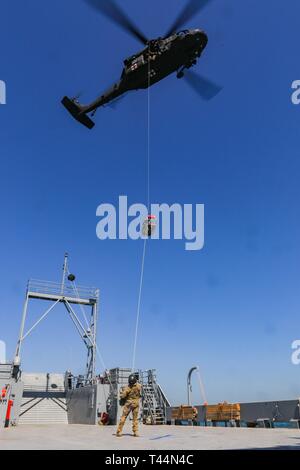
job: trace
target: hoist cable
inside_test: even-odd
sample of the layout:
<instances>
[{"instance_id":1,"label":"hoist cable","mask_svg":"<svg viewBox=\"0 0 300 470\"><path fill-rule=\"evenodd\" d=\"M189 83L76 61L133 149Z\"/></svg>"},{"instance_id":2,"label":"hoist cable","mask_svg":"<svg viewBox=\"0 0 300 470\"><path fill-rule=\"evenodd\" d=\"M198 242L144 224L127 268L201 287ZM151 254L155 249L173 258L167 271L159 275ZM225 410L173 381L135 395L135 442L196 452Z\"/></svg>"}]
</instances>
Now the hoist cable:
<instances>
[{"instance_id":1,"label":"hoist cable","mask_svg":"<svg viewBox=\"0 0 300 470\"><path fill-rule=\"evenodd\" d=\"M150 110L150 95L151 73L151 66L150 51L149 49L148 60L148 82L147 105L147 151L146 155L147 159L147 165L146 170L147 178L147 200L148 216L150 213ZM132 367L132 372L134 372L136 361L137 340L138 336L140 320L141 306L142 292L143 288L144 272L147 238L144 239L143 248L141 271L139 285L137 308L136 320L135 329L133 350Z\"/></svg>"},{"instance_id":2,"label":"hoist cable","mask_svg":"<svg viewBox=\"0 0 300 470\"><path fill-rule=\"evenodd\" d=\"M144 272L145 256L146 250L147 238L144 239L143 250L142 260L141 273L139 287L138 301L137 308L136 323L135 328L134 345L133 350L132 369L132 373L135 369L136 355L137 341L139 325L140 316L141 304L142 290L143 284Z\"/></svg>"},{"instance_id":3,"label":"hoist cable","mask_svg":"<svg viewBox=\"0 0 300 470\"><path fill-rule=\"evenodd\" d=\"M150 213L150 110L151 112L150 105L150 76L151 72L150 63L150 58L149 56L148 75L148 83L147 104L147 200L148 216Z\"/></svg>"}]
</instances>

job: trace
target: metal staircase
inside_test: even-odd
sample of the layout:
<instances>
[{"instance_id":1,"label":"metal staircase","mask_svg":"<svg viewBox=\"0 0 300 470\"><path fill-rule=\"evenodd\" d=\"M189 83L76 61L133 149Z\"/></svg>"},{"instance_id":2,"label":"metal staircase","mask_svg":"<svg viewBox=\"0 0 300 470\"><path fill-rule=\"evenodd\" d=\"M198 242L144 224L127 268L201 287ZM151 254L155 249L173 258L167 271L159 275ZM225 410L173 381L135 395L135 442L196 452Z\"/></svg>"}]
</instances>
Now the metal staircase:
<instances>
[{"instance_id":1,"label":"metal staircase","mask_svg":"<svg viewBox=\"0 0 300 470\"><path fill-rule=\"evenodd\" d=\"M156 380L156 375L154 370L150 370L145 372L140 372L140 381L142 385L142 419L145 424L155 424L157 425L166 423L166 409L170 404L167 398L159 385Z\"/></svg>"}]
</instances>

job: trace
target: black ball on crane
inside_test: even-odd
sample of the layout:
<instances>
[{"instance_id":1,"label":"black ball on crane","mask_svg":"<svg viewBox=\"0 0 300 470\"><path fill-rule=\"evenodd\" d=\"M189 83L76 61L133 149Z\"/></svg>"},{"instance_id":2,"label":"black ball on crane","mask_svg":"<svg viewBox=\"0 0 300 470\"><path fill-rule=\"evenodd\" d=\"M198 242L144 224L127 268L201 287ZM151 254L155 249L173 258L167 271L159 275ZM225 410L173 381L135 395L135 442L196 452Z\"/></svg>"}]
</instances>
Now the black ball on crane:
<instances>
[{"instance_id":1,"label":"black ball on crane","mask_svg":"<svg viewBox=\"0 0 300 470\"><path fill-rule=\"evenodd\" d=\"M68 280L72 282L75 281L76 278L75 275L71 274L68 275Z\"/></svg>"}]
</instances>

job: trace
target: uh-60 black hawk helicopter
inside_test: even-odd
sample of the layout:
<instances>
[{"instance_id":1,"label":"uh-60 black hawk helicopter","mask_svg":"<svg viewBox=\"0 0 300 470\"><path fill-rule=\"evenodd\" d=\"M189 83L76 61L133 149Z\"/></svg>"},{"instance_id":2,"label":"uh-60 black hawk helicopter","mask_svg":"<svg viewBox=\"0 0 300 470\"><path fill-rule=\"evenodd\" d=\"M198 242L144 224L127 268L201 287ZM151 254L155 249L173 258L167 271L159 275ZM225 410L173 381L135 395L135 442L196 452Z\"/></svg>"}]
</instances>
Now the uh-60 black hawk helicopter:
<instances>
[{"instance_id":1,"label":"uh-60 black hawk helicopter","mask_svg":"<svg viewBox=\"0 0 300 470\"><path fill-rule=\"evenodd\" d=\"M128 91L148 88L174 72L177 72L177 77L182 78L187 70L196 64L208 42L208 38L205 32L198 29L177 31L190 19L210 2L210 0L190 0L164 37L148 40L117 5L111 0L84 0L91 6L115 22L134 36L146 46L142 51L126 59L120 80L94 101L87 105L81 105L78 101L78 97L72 98L64 97L62 103L75 119L90 129L94 127L94 123L88 115L90 113L94 114L97 109L115 100ZM207 100L215 96L222 89L212 82L189 71L186 77L189 84L199 93L201 97Z\"/></svg>"}]
</instances>

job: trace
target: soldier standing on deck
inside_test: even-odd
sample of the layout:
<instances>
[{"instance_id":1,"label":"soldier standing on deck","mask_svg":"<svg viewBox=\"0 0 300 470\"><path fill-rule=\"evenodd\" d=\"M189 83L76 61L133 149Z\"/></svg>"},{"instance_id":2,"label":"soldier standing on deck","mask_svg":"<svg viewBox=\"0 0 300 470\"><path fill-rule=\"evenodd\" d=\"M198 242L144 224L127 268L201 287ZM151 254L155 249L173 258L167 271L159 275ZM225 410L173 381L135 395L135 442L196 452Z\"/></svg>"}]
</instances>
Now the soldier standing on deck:
<instances>
[{"instance_id":1,"label":"soldier standing on deck","mask_svg":"<svg viewBox=\"0 0 300 470\"><path fill-rule=\"evenodd\" d=\"M133 433L134 437L138 437L138 427L139 405L141 394L142 386L137 381L137 377L133 374L131 374L128 379L128 386L123 389L120 393L121 401L123 405L124 402L123 412L117 429L116 436L121 438L123 427L128 416L132 411L133 419Z\"/></svg>"}]
</instances>

